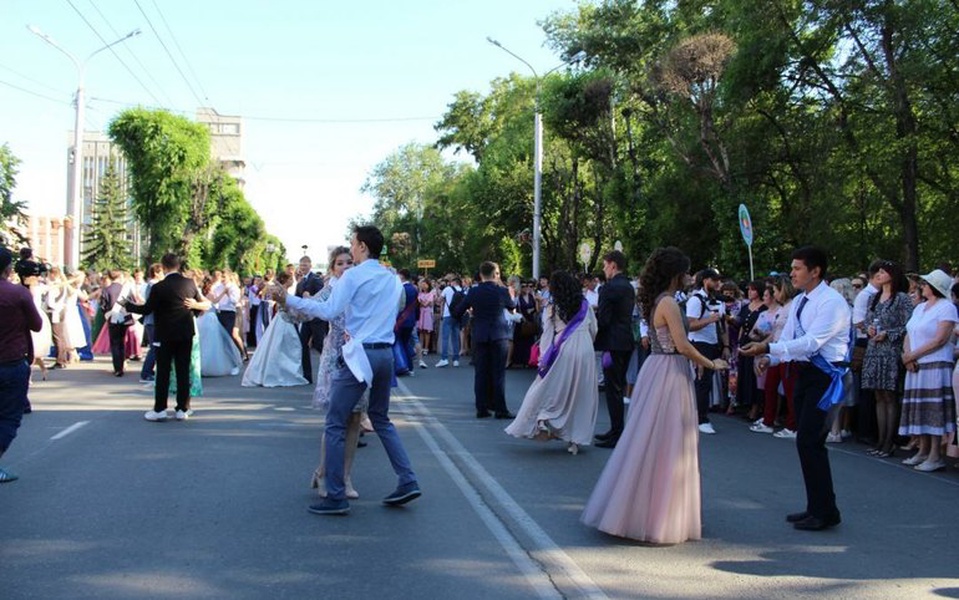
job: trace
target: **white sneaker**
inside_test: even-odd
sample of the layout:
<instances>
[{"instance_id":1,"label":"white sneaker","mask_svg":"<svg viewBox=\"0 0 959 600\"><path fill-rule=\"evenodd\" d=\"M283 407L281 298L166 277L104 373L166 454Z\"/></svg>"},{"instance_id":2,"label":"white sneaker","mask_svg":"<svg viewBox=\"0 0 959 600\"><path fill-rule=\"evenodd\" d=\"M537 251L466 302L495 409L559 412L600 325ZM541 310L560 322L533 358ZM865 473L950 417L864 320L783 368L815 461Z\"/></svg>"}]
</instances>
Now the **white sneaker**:
<instances>
[{"instance_id":1,"label":"white sneaker","mask_svg":"<svg viewBox=\"0 0 959 600\"><path fill-rule=\"evenodd\" d=\"M716 432L712 424L708 422L699 425L698 428L701 433L709 435L716 434Z\"/></svg>"},{"instance_id":2,"label":"white sneaker","mask_svg":"<svg viewBox=\"0 0 959 600\"><path fill-rule=\"evenodd\" d=\"M154 422L163 421L167 419L167 411L155 411L151 410L144 413L144 418L148 421Z\"/></svg>"},{"instance_id":3,"label":"white sneaker","mask_svg":"<svg viewBox=\"0 0 959 600\"><path fill-rule=\"evenodd\" d=\"M419 367L424 369L428 367L428 366L425 361L421 360L419 362Z\"/></svg>"},{"instance_id":4,"label":"white sneaker","mask_svg":"<svg viewBox=\"0 0 959 600\"><path fill-rule=\"evenodd\" d=\"M442 359L434 365L436 368L440 368L445 367L449 365L449 363L446 359Z\"/></svg>"},{"instance_id":5,"label":"white sneaker","mask_svg":"<svg viewBox=\"0 0 959 600\"><path fill-rule=\"evenodd\" d=\"M774 433L774 428L767 426L761 422L753 424L750 428L750 431L758 433Z\"/></svg>"},{"instance_id":6,"label":"white sneaker","mask_svg":"<svg viewBox=\"0 0 959 600\"><path fill-rule=\"evenodd\" d=\"M181 410L177 410L175 413L175 419L178 421L183 421L188 419L192 415L192 411L187 411L185 412Z\"/></svg>"},{"instance_id":7,"label":"white sneaker","mask_svg":"<svg viewBox=\"0 0 959 600\"><path fill-rule=\"evenodd\" d=\"M773 434L775 438L786 439L796 439L797 435L795 431L785 428Z\"/></svg>"},{"instance_id":8,"label":"white sneaker","mask_svg":"<svg viewBox=\"0 0 959 600\"><path fill-rule=\"evenodd\" d=\"M843 442L841 434L835 434L831 432L827 435L826 443L839 443Z\"/></svg>"},{"instance_id":9,"label":"white sneaker","mask_svg":"<svg viewBox=\"0 0 959 600\"><path fill-rule=\"evenodd\" d=\"M761 416L760 418L753 422L752 425L762 425L763 423L763 419Z\"/></svg>"},{"instance_id":10,"label":"white sneaker","mask_svg":"<svg viewBox=\"0 0 959 600\"><path fill-rule=\"evenodd\" d=\"M453 367L459 367L460 365L459 361L458 360L454 360L452 364Z\"/></svg>"}]
</instances>

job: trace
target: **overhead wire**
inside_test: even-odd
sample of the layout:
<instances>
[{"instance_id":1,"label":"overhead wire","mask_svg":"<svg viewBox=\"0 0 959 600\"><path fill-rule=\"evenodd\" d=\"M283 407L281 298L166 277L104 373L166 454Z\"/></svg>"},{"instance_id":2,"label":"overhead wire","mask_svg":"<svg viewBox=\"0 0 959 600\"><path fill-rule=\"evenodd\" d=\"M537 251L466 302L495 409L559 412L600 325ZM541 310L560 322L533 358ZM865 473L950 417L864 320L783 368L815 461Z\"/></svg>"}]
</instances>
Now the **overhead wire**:
<instances>
[{"instance_id":1,"label":"overhead wire","mask_svg":"<svg viewBox=\"0 0 959 600\"><path fill-rule=\"evenodd\" d=\"M112 46L108 48L114 56L157 104L162 104L160 101L127 64L122 59ZM71 0L65 0L84 22L94 33L101 42L106 45L110 44L99 32L86 17L76 6Z\"/></svg>"},{"instance_id":2,"label":"overhead wire","mask_svg":"<svg viewBox=\"0 0 959 600\"><path fill-rule=\"evenodd\" d=\"M193 96L196 101L198 106L202 106L203 102L199 97L188 79L159 34L149 17L140 4L139 0L134 0L135 4L145 19L159 42Z\"/></svg>"},{"instance_id":3,"label":"overhead wire","mask_svg":"<svg viewBox=\"0 0 959 600\"><path fill-rule=\"evenodd\" d=\"M130 55L134 59L141 70L160 91L169 105L173 104L171 99L164 91L164 86L159 83L153 76L150 69L145 66L139 58L132 44L123 44L122 46ZM88 0L90 4L97 13L106 24L113 34L119 38L122 34L115 28L104 13L100 9L94 0Z\"/></svg>"},{"instance_id":4,"label":"overhead wire","mask_svg":"<svg viewBox=\"0 0 959 600\"><path fill-rule=\"evenodd\" d=\"M288 117L253 115L240 115L244 120L272 122L329 124L371 124L428 121L436 121L442 117L436 116L390 117L350 118L322 118ZM141 103L132 102L94 96L91 100L129 106L143 105ZM168 111L192 115L192 111L172 108L158 107Z\"/></svg>"},{"instance_id":5,"label":"overhead wire","mask_svg":"<svg viewBox=\"0 0 959 600\"><path fill-rule=\"evenodd\" d=\"M0 80L0 84L28 94L62 104L71 105L71 102L58 98L39 93L6 81Z\"/></svg>"},{"instance_id":6,"label":"overhead wire","mask_svg":"<svg viewBox=\"0 0 959 600\"><path fill-rule=\"evenodd\" d=\"M57 92L62 92L62 90L33 78L16 70L5 65L0 64L0 68L9 72L21 78L48 89Z\"/></svg>"},{"instance_id":7,"label":"overhead wire","mask_svg":"<svg viewBox=\"0 0 959 600\"><path fill-rule=\"evenodd\" d=\"M209 97L194 69L189 59L183 50L174 34L156 0L151 0L160 18L175 46L184 60L189 71L200 90L207 104L211 104Z\"/></svg>"}]
</instances>

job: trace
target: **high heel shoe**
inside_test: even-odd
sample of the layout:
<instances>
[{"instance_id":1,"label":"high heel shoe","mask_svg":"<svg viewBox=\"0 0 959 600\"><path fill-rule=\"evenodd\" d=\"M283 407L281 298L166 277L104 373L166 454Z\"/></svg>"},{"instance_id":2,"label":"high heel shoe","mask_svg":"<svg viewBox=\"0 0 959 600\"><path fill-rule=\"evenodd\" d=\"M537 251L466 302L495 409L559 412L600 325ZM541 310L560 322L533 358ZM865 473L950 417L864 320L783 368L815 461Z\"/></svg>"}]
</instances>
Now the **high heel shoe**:
<instances>
[{"instance_id":1,"label":"high heel shoe","mask_svg":"<svg viewBox=\"0 0 959 600\"><path fill-rule=\"evenodd\" d=\"M319 469L314 471L311 482L311 489L318 489L318 496L325 498L327 494L324 476Z\"/></svg>"},{"instance_id":2,"label":"high heel shoe","mask_svg":"<svg viewBox=\"0 0 959 600\"><path fill-rule=\"evenodd\" d=\"M360 496L353 486L351 480L347 479L345 482L345 495L347 499L358 499Z\"/></svg>"}]
</instances>

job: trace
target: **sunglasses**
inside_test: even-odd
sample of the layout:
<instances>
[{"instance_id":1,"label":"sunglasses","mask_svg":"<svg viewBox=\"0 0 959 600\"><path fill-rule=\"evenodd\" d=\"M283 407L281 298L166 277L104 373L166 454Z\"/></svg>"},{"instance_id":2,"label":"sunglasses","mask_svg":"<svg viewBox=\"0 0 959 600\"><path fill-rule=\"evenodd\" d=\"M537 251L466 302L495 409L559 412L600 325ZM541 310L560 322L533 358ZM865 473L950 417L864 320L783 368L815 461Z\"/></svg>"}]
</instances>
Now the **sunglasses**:
<instances>
[{"instance_id":1,"label":"sunglasses","mask_svg":"<svg viewBox=\"0 0 959 600\"><path fill-rule=\"evenodd\" d=\"M862 289L863 285L861 284L855 284L855 283L851 286L855 289Z\"/></svg>"}]
</instances>

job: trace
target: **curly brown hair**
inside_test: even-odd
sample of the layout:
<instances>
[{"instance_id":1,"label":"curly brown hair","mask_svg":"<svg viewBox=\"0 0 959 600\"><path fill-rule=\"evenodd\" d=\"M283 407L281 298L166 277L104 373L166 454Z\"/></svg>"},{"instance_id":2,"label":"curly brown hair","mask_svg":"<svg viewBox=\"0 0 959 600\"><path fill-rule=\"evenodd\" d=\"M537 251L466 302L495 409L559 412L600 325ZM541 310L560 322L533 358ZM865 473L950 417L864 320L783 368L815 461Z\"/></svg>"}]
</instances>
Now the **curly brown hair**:
<instances>
[{"instance_id":1,"label":"curly brown hair","mask_svg":"<svg viewBox=\"0 0 959 600\"><path fill-rule=\"evenodd\" d=\"M582 288L577 278L565 271L554 271L550 277L550 289L556 313L562 321L568 323L581 308L583 297Z\"/></svg>"},{"instance_id":2,"label":"curly brown hair","mask_svg":"<svg viewBox=\"0 0 959 600\"><path fill-rule=\"evenodd\" d=\"M677 276L687 273L690 267L690 259L678 248L670 246L656 249L651 253L643 268L640 278L640 286L639 297L641 310L644 317L650 319L655 301L663 292L667 291Z\"/></svg>"}]
</instances>

